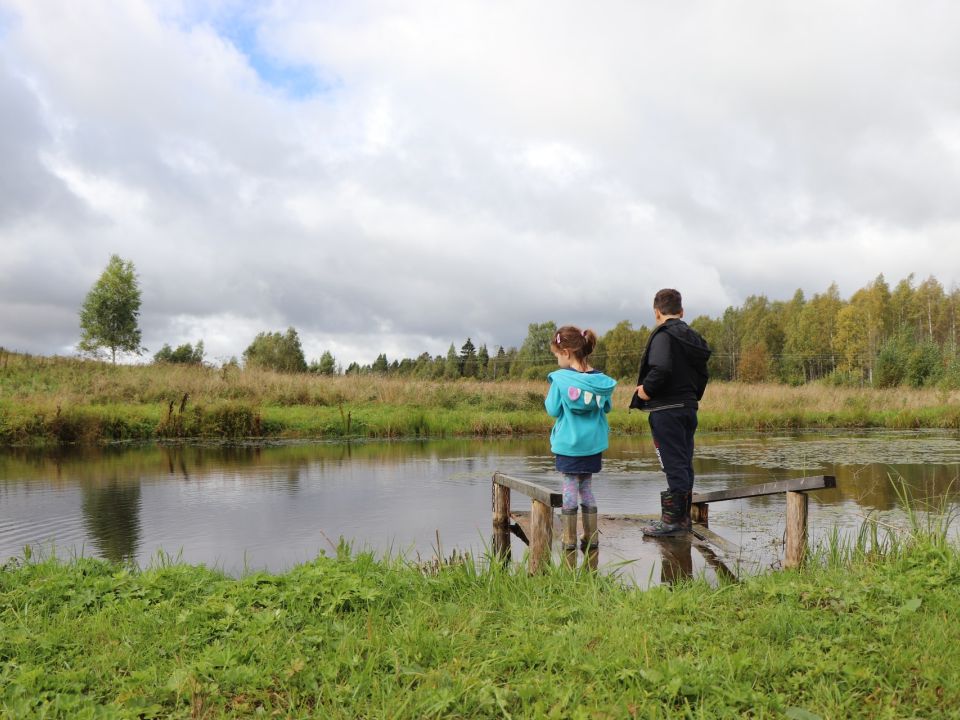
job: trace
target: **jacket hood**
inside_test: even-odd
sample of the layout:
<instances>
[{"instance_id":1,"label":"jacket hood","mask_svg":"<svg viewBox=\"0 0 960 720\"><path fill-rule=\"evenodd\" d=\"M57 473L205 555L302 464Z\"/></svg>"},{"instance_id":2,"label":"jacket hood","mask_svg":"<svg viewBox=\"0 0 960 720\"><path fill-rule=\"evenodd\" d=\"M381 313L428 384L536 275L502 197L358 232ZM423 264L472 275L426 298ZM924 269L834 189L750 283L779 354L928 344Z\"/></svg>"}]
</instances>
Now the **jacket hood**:
<instances>
[{"instance_id":1,"label":"jacket hood","mask_svg":"<svg viewBox=\"0 0 960 720\"><path fill-rule=\"evenodd\" d=\"M663 326L663 330L676 340L681 343L690 360L701 360L706 361L711 354L711 350L704 339L684 322L679 320L675 322L669 321Z\"/></svg>"},{"instance_id":2,"label":"jacket hood","mask_svg":"<svg viewBox=\"0 0 960 720\"><path fill-rule=\"evenodd\" d=\"M548 376L548 380L556 385L561 397L563 405L576 413L590 412L596 409L602 410L605 404L611 400L617 381L602 373L583 373L568 369L562 369L551 372Z\"/></svg>"}]
</instances>

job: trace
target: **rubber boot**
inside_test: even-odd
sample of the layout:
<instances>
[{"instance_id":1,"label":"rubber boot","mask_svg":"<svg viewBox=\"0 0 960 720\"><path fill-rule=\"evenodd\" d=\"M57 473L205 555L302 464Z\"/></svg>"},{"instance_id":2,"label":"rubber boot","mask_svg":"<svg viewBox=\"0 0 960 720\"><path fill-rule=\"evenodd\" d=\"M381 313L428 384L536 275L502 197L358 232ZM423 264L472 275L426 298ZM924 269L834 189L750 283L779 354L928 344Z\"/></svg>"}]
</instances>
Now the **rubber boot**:
<instances>
[{"instance_id":1,"label":"rubber boot","mask_svg":"<svg viewBox=\"0 0 960 720\"><path fill-rule=\"evenodd\" d=\"M576 568L577 560L577 511L575 507L573 510L562 510L561 516L562 528L562 542L565 564L571 569Z\"/></svg>"},{"instance_id":2,"label":"rubber boot","mask_svg":"<svg viewBox=\"0 0 960 720\"><path fill-rule=\"evenodd\" d=\"M597 508L593 507L581 506L582 514L583 532L581 538L581 549L584 554L584 561L586 566L591 570L596 570L598 567L599 553L599 534L597 520Z\"/></svg>"},{"instance_id":3,"label":"rubber boot","mask_svg":"<svg viewBox=\"0 0 960 720\"><path fill-rule=\"evenodd\" d=\"M649 525L642 527L642 534L653 537L673 537L682 535L690 531L689 506L689 493L668 491L661 492L661 519L654 521Z\"/></svg>"}]
</instances>

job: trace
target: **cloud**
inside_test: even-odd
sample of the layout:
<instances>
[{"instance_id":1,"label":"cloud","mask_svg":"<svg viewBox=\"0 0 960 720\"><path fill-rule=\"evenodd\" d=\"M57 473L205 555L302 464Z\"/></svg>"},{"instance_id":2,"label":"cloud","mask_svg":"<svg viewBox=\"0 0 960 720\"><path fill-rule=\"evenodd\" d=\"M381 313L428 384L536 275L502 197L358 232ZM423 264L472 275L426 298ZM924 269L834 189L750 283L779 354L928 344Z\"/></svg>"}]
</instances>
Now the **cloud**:
<instances>
[{"instance_id":1,"label":"cloud","mask_svg":"<svg viewBox=\"0 0 960 720\"><path fill-rule=\"evenodd\" d=\"M650 298L660 286L679 286L691 314L714 314L756 292L786 300L798 286L810 295L836 281L845 295L884 272L888 279L935 274L946 286L958 282L960 209L954 199L960 171L960 49L952 36L960 10L947 3L870 5L857 1L786 6L750 1L672 5L643 2L578 3L278 2L44 2L0 0L0 152L6 161L0 168L0 314L0 345L40 352L66 352L77 340L76 309L113 252L136 263L144 295L143 340L149 348L203 339L211 357L239 355L257 332L296 326L311 358L330 348L341 361L444 353L450 343L520 344L530 323L550 319L608 329L622 319L648 323Z\"/></svg>"}]
</instances>

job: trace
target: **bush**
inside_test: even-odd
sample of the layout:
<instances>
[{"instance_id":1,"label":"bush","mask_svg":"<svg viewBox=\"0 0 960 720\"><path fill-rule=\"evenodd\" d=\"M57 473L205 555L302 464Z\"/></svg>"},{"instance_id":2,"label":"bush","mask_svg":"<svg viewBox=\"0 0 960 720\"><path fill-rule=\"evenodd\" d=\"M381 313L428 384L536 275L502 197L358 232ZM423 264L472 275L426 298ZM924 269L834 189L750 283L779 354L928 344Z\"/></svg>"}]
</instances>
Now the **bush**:
<instances>
[{"instance_id":1,"label":"bush","mask_svg":"<svg viewBox=\"0 0 960 720\"><path fill-rule=\"evenodd\" d=\"M247 367L254 367L270 369L280 372L306 372L308 369L299 337L295 329L291 327L284 333L277 332L271 333L263 332L259 333L251 344L243 353L243 358Z\"/></svg>"},{"instance_id":2,"label":"bush","mask_svg":"<svg viewBox=\"0 0 960 720\"><path fill-rule=\"evenodd\" d=\"M943 362L942 351L936 343L930 342L925 342L915 347L909 356L906 369L906 378L912 387L917 388L934 384L939 380L943 373Z\"/></svg>"},{"instance_id":3,"label":"bush","mask_svg":"<svg viewBox=\"0 0 960 720\"><path fill-rule=\"evenodd\" d=\"M874 384L878 387L892 387L900 385L905 379L908 354L906 343L903 338L895 337L885 343L878 354L874 370Z\"/></svg>"}]
</instances>

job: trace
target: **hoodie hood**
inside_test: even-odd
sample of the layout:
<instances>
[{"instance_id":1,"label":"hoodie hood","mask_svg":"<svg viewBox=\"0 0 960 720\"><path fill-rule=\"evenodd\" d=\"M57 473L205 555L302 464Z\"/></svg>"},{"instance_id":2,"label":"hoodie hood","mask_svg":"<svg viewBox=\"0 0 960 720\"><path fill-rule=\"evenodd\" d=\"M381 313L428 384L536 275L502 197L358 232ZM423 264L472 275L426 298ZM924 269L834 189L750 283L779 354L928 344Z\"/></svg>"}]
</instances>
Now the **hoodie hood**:
<instances>
[{"instance_id":1,"label":"hoodie hood","mask_svg":"<svg viewBox=\"0 0 960 720\"><path fill-rule=\"evenodd\" d=\"M697 332L693 330L684 322L672 322L668 321L663 327L663 331L682 344L682 346L688 357L693 362L705 362L710 356L712 352L706 342Z\"/></svg>"},{"instance_id":2,"label":"hoodie hood","mask_svg":"<svg viewBox=\"0 0 960 720\"><path fill-rule=\"evenodd\" d=\"M564 407L571 412L578 414L604 410L604 406L611 401L614 388L616 387L617 381L602 373L583 373L570 369L562 369L551 372L548 376L548 380L555 385L559 392L561 401Z\"/></svg>"}]
</instances>

